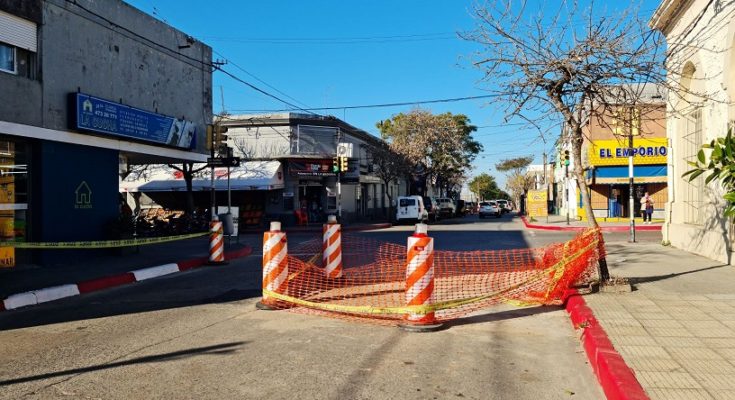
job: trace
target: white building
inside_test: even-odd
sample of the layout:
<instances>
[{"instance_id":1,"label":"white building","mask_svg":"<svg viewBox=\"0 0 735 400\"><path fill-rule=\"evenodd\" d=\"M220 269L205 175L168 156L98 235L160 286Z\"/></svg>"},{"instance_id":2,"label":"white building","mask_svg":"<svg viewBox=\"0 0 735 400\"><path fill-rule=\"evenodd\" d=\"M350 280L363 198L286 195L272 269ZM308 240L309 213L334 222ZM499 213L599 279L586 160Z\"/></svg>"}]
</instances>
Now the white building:
<instances>
[{"instance_id":1,"label":"white building","mask_svg":"<svg viewBox=\"0 0 735 400\"><path fill-rule=\"evenodd\" d=\"M649 24L664 34L669 45L667 63L669 81L681 88L677 93L669 93L667 132L671 149L668 156L669 198L666 208L666 223L663 229L663 239L680 248L724 262L732 263L732 228L722 216L725 203L722 197L723 191L716 182L705 186L702 176L691 183L681 177L689 168L687 161L694 160L702 144L724 135L735 117L733 98L735 98L735 49L733 41L735 37L735 3L703 0L663 0L653 16Z\"/></svg>"}]
</instances>

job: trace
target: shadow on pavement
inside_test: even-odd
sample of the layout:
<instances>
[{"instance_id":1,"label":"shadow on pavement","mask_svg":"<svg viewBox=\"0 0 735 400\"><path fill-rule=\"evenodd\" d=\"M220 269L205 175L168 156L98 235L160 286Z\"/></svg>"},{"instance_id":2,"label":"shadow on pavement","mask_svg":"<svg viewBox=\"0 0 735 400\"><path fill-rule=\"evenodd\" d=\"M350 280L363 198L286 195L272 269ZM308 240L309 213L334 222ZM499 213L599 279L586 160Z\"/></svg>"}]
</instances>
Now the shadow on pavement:
<instances>
[{"instance_id":1,"label":"shadow on pavement","mask_svg":"<svg viewBox=\"0 0 735 400\"><path fill-rule=\"evenodd\" d=\"M34 381L66 376L75 375L102 370L137 364L160 362L164 362L196 356L207 355L223 355L232 353L248 342L232 342L215 345L195 348L179 351L135 358L122 361L117 361L85 367L45 373L18 378L3 380L0 381L0 386L6 386Z\"/></svg>"}]
</instances>

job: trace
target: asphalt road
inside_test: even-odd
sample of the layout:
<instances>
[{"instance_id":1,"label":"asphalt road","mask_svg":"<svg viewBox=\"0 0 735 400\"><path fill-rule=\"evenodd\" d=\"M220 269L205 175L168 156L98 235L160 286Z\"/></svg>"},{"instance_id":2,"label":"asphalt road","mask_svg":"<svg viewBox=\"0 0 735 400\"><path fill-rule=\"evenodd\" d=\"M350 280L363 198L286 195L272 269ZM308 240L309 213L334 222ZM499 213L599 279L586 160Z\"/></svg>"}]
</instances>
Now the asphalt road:
<instances>
[{"instance_id":1,"label":"asphalt road","mask_svg":"<svg viewBox=\"0 0 735 400\"><path fill-rule=\"evenodd\" d=\"M29 308L0 314L0 399L106 398L251 399L600 399L604 398L565 312L559 307L518 308L505 305L492 308L480 314L451 323L442 331L431 333L408 333L398 329L286 312L257 311L254 306L260 295L260 258L259 252L223 267L199 269ZM457 250L508 249L536 246L570 237L570 232L528 232L518 220L507 216L497 220L468 217L436 223L429 228L438 249ZM402 226L361 234L367 237L404 244L413 227ZM314 237L307 235L290 235L289 246ZM261 245L261 237L247 236L256 250Z\"/></svg>"}]
</instances>

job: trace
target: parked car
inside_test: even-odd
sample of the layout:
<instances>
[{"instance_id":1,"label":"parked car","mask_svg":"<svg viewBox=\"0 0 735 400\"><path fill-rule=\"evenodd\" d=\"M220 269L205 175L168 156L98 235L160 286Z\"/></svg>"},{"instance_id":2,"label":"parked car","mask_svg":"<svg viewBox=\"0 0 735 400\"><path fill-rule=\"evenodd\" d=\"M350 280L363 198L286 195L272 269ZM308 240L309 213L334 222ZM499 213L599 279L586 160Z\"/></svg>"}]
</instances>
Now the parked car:
<instances>
[{"instance_id":1,"label":"parked car","mask_svg":"<svg viewBox=\"0 0 735 400\"><path fill-rule=\"evenodd\" d=\"M403 196L397 198L396 222L398 223L406 221L413 222L419 222L428 220L428 214L421 196Z\"/></svg>"},{"instance_id":2,"label":"parked car","mask_svg":"<svg viewBox=\"0 0 735 400\"><path fill-rule=\"evenodd\" d=\"M478 204L475 202L466 202L465 205L465 209L466 213L472 214L476 214L478 211Z\"/></svg>"},{"instance_id":3,"label":"parked car","mask_svg":"<svg viewBox=\"0 0 735 400\"><path fill-rule=\"evenodd\" d=\"M506 213L511 211L511 208L509 203L508 200L500 199L499 200L495 200L495 201L500 208L503 213Z\"/></svg>"},{"instance_id":4,"label":"parked car","mask_svg":"<svg viewBox=\"0 0 735 400\"><path fill-rule=\"evenodd\" d=\"M441 217L445 217L452 218L455 214L456 208L454 203L452 199L448 198L438 198L437 201Z\"/></svg>"},{"instance_id":5,"label":"parked car","mask_svg":"<svg viewBox=\"0 0 735 400\"><path fill-rule=\"evenodd\" d=\"M439 221L440 217L439 207L436 199L426 196L422 196L423 202L428 214L428 220L434 222Z\"/></svg>"},{"instance_id":6,"label":"parked car","mask_svg":"<svg viewBox=\"0 0 735 400\"><path fill-rule=\"evenodd\" d=\"M502 211L498 205L495 201L486 201L479 203L479 210L478 214L480 219L487 217L494 216L499 219L502 215Z\"/></svg>"}]
</instances>

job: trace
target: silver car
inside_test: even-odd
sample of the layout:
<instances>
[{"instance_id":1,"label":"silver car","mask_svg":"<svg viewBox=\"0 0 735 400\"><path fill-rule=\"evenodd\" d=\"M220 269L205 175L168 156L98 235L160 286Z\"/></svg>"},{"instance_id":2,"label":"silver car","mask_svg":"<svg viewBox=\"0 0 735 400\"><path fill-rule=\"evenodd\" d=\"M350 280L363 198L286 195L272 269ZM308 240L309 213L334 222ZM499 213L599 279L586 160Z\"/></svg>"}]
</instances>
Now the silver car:
<instances>
[{"instance_id":1,"label":"silver car","mask_svg":"<svg viewBox=\"0 0 735 400\"><path fill-rule=\"evenodd\" d=\"M502 212L497 203L493 201L483 201L485 202L480 202L479 207L479 217L480 219L491 216L496 216L494 217L499 218L502 216Z\"/></svg>"}]
</instances>

